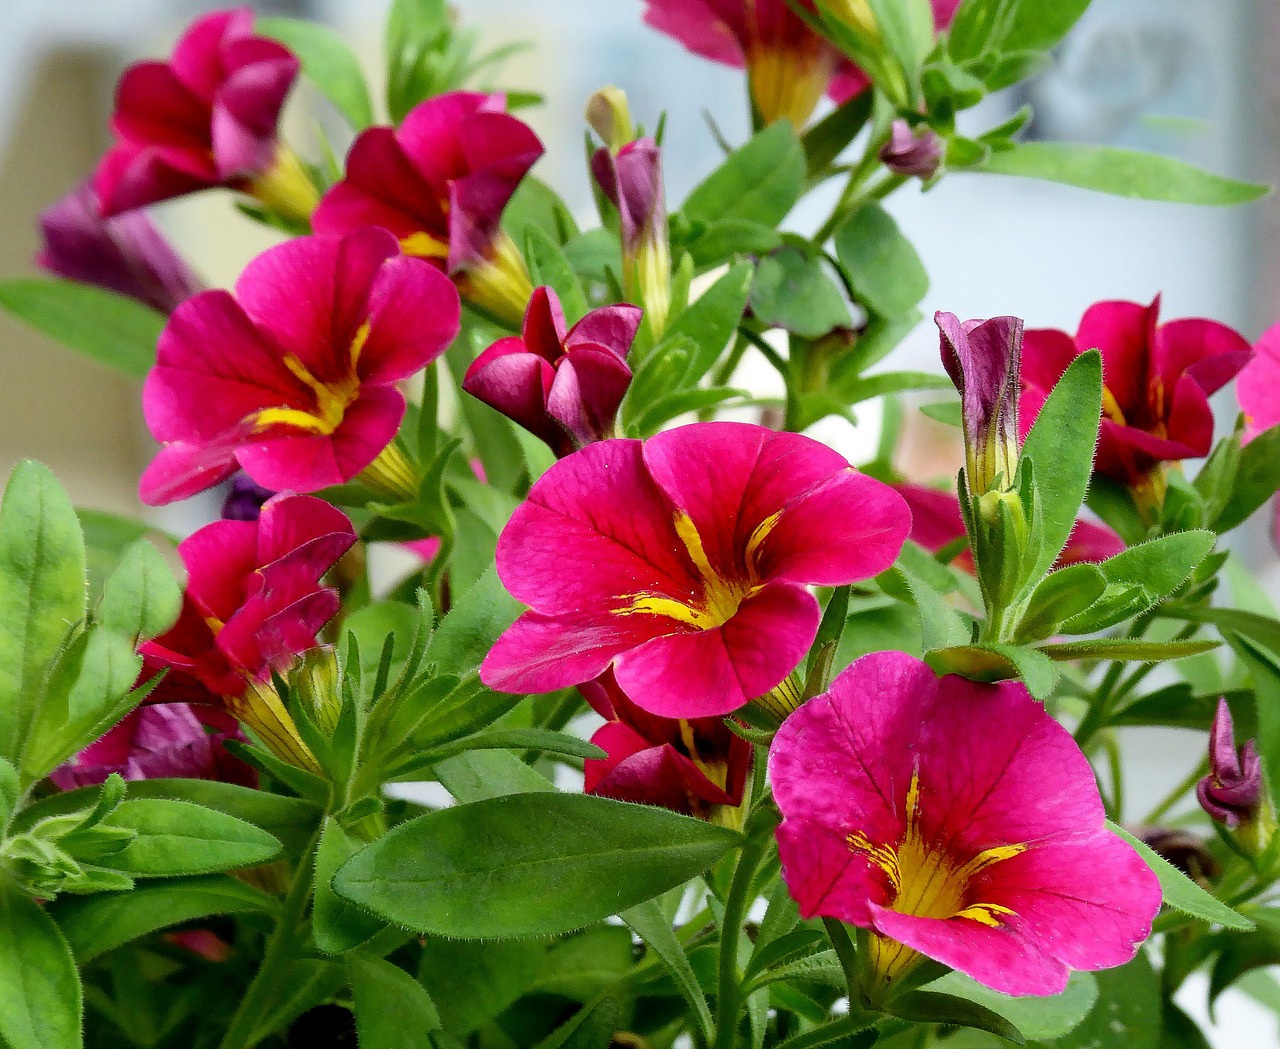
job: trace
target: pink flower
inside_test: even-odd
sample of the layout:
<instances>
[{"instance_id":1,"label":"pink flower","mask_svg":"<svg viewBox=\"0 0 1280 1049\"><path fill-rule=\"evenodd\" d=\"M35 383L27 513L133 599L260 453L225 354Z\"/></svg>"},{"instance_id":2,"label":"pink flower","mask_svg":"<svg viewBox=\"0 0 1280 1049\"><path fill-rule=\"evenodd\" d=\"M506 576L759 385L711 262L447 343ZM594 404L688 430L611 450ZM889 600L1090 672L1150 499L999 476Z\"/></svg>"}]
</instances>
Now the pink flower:
<instances>
[{"instance_id":1,"label":"pink flower","mask_svg":"<svg viewBox=\"0 0 1280 1049\"><path fill-rule=\"evenodd\" d=\"M1236 388L1240 406L1246 417L1246 438L1251 439L1267 429L1280 424L1280 325L1276 325L1264 332L1253 348L1254 356L1239 374Z\"/></svg>"},{"instance_id":2,"label":"pink flower","mask_svg":"<svg viewBox=\"0 0 1280 1049\"><path fill-rule=\"evenodd\" d=\"M1255 741L1249 740L1237 752L1233 736L1233 723L1229 707L1223 697L1219 702L1211 728L1209 750L1210 774L1198 782L1196 794L1201 806L1214 820L1232 828L1256 816L1262 797L1262 768Z\"/></svg>"},{"instance_id":3,"label":"pink flower","mask_svg":"<svg viewBox=\"0 0 1280 1049\"><path fill-rule=\"evenodd\" d=\"M664 807L687 815L708 816L713 806L737 806L741 803L753 753L750 743L730 730L721 718L673 719L651 714L634 704L618 686L613 674L607 671L598 679L578 686L591 705L608 722L592 736L592 742L608 752L607 759L588 759L585 763L585 792L612 798Z\"/></svg>"},{"instance_id":4,"label":"pink flower","mask_svg":"<svg viewBox=\"0 0 1280 1049\"><path fill-rule=\"evenodd\" d=\"M277 144L278 115L299 71L299 60L279 42L253 35L253 12L245 7L208 14L194 21L175 46L170 62L147 61L129 67L119 82L111 125L118 140L100 162L93 180L103 214L107 216L207 188L223 186L250 192L290 189L302 196L301 206L308 212L315 197L295 159Z\"/></svg>"},{"instance_id":5,"label":"pink flower","mask_svg":"<svg viewBox=\"0 0 1280 1049\"><path fill-rule=\"evenodd\" d=\"M892 122L890 139L880 151L880 158L887 168L895 174L907 177L917 177L926 180L934 177L942 163L944 152L942 141L928 125L914 128L905 120L897 119Z\"/></svg>"},{"instance_id":6,"label":"pink flower","mask_svg":"<svg viewBox=\"0 0 1280 1049\"><path fill-rule=\"evenodd\" d=\"M1028 330L1023 338L1021 424L1026 433L1055 384L1075 357L1092 348L1100 349L1103 362L1103 412L1095 471L1132 488L1143 487L1158 464L1207 455L1212 441L1214 421L1208 398L1236 375L1253 357L1248 341L1227 326L1205 319L1180 319L1158 326L1159 296L1149 306L1123 301L1100 302L1086 310L1075 338L1056 330Z\"/></svg>"},{"instance_id":7,"label":"pink flower","mask_svg":"<svg viewBox=\"0 0 1280 1049\"><path fill-rule=\"evenodd\" d=\"M786 117L797 129L804 125L824 92L838 105L864 90L869 84L866 74L823 37L819 36L784 0L646 0L645 23L679 41L687 50L716 62L747 69L754 102L766 124ZM949 26L960 0L931 0L938 29Z\"/></svg>"},{"instance_id":8,"label":"pink flower","mask_svg":"<svg viewBox=\"0 0 1280 1049\"><path fill-rule=\"evenodd\" d=\"M807 585L842 585L872 576L892 565L909 529L909 512L896 492L854 470L839 454L811 439L739 422L689 424L647 440L614 440L593 444L557 463L538 480L499 538L496 570L511 594L531 607L500 637L484 661L480 675L486 685L506 692L541 693L593 680L612 664L619 686L639 707L664 717L695 718L726 714L779 685L802 659L815 637L821 610Z\"/></svg>"},{"instance_id":9,"label":"pink flower","mask_svg":"<svg viewBox=\"0 0 1280 1049\"><path fill-rule=\"evenodd\" d=\"M905 500L912 513L912 526L909 538L932 553L937 553L967 535L957 495L953 492L924 485L904 482L892 486ZM1100 562L1121 552L1127 547L1119 535L1105 525L1082 518L1077 520L1054 567L1083 562ZM973 575L975 569L971 551L966 546L950 563L955 567Z\"/></svg>"},{"instance_id":10,"label":"pink flower","mask_svg":"<svg viewBox=\"0 0 1280 1049\"><path fill-rule=\"evenodd\" d=\"M217 484L242 467L251 479L269 490L313 491L357 477L392 496L413 484L396 478L410 469L390 444L404 415L405 400L395 384L429 364L444 350L459 329L460 306L455 288L426 262L400 256L394 238L382 230L366 229L346 236L297 238L265 252L245 267L233 294L218 289L199 295L180 306L159 339L157 361L143 387L144 414L153 435L165 446L141 478L142 501L154 505L184 498Z\"/></svg>"},{"instance_id":11,"label":"pink flower","mask_svg":"<svg viewBox=\"0 0 1280 1049\"><path fill-rule=\"evenodd\" d=\"M167 633L140 646L146 679L163 669L168 671L147 701L153 703L189 703L216 706L253 728L268 744L288 758L308 762L312 759L271 683L271 671L286 672L299 654L317 645L317 634L339 609L339 595L320 580L357 539L347 516L321 499L282 493L267 501L256 521L216 521L196 531L177 548L189 576L179 621Z\"/></svg>"},{"instance_id":12,"label":"pink flower","mask_svg":"<svg viewBox=\"0 0 1280 1049\"><path fill-rule=\"evenodd\" d=\"M230 755L223 746L224 740L241 738L236 721L218 711L177 703L160 706L143 706L131 712L97 741L79 753L75 759L55 769L50 778L61 791L102 783L115 772L128 781L172 777L215 780L256 787L257 775L251 767Z\"/></svg>"},{"instance_id":13,"label":"pink flower","mask_svg":"<svg viewBox=\"0 0 1280 1049\"><path fill-rule=\"evenodd\" d=\"M534 291L526 311L521 336L500 339L479 355L467 370L462 388L536 435L560 455L613 435L616 414L633 376L625 361L641 319L641 309L630 305L607 306L590 312L568 331L560 303L553 289L541 286Z\"/></svg>"},{"instance_id":14,"label":"pink flower","mask_svg":"<svg viewBox=\"0 0 1280 1049\"><path fill-rule=\"evenodd\" d=\"M1063 990L1071 969L1095 970L1125 964L1148 935L1162 899L1159 881L1133 849L1104 828L1104 812L1090 765L1067 732L1019 684L981 685L952 675L938 679L926 665L900 652L866 655L837 677L830 691L808 702L783 724L770 751L770 779L784 819L777 832L784 878L804 917L829 916L873 931L871 962L881 987L898 978L924 955L960 970L989 987L1014 995L1051 995Z\"/></svg>"},{"instance_id":15,"label":"pink flower","mask_svg":"<svg viewBox=\"0 0 1280 1049\"><path fill-rule=\"evenodd\" d=\"M425 259L457 279L464 294L503 320L519 321L532 289L518 249L499 228L500 216L518 185L543 152L542 143L526 124L505 112L505 96L454 91L417 105L398 128L373 127L360 134L347 155L345 178L328 191L312 218L318 233L345 233L366 226L380 226L397 236L405 253Z\"/></svg>"},{"instance_id":16,"label":"pink flower","mask_svg":"<svg viewBox=\"0 0 1280 1049\"><path fill-rule=\"evenodd\" d=\"M44 245L36 260L41 268L68 279L100 287L137 300L167 314L203 288L200 280L180 257L145 213L131 212L104 220L99 214L92 185L85 183L42 212L39 219Z\"/></svg>"}]
</instances>

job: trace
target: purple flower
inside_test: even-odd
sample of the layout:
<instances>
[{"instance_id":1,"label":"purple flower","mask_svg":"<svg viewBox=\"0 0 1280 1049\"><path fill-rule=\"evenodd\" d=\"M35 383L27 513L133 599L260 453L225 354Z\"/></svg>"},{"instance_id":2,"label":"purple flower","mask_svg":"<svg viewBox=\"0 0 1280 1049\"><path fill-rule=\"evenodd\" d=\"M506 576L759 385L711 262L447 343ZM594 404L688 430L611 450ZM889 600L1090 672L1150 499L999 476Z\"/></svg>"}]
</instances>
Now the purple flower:
<instances>
[{"instance_id":1,"label":"purple flower","mask_svg":"<svg viewBox=\"0 0 1280 1049\"><path fill-rule=\"evenodd\" d=\"M227 494L222 507L220 516L223 520L244 521L257 521L263 505L275 492L256 483L242 471L231 478L227 486Z\"/></svg>"},{"instance_id":2,"label":"purple flower","mask_svg":"<svg viewBox=\"0 0 1280 1049\"><path fill-rule=\"evenodd\" d=\"M927 126L915 130L906 120L898 119L892 123L890 139L880 151L880 160L895 174L903 176L913 176L928 180L937 173L943 158L943 146L937 134Z\"/></svg>"},{"instance_id":3,"label":"purple flower","mask_svg":"<svg viewBox=\"0 0 1280 1049\"><path fill-rule=\"evenodd\" d=\"M954 314L939 312L934 317L941 333L941 351L943 364L961 396L966 449L966 481L973 495L986 494L1001 475L1004 490L1011 488L1019 457L1018 405L1023 321L1011 316L961 322Z\"/></svg>"},{"instance_id":4,"label":"purple flower","mask_svg":"<svg viewBox=\"0 0 1280 1049\"><path fill-rule=\"evenodd\" d=\"M179 304L204 289L200 280L177 254L152 221L141 211L127 212L106 220L100 217L93 185L87 181L45 210L38 219L45 244L35 260L40 267L59 276L126 295L169 315Z\"/></svg>"},{"instance_id":5,"label":"purple flower","mask_svg":"<svg viewBox=\"0 0 1280 1049\"><path fill-rule=\"evenodd\" d=\"M613 436L615 416L632 378L626 359L640 322L641 311L632 305L611 305L590 312L568 331L560 302L551 287L539 287L534 291L526 312L521 336L500 339L483 352L469 367L462 388L539 437L561 456L586 445Z\"/></svg>"},{"instance_id":6,"label":"purple flower","mask_svg":"<svg viewBox=\"0 0 1280 1049\"><path fill-rule=\"evenodd\" d=\"M1256 815L1262 796L1262 780L1260 759L1253 740L1248 741L1238 752L1234 745L1232 717L1225 699L1220 699L1210 732L1209 753L1211 772L1197 785L1197 797L1203 809L1216 821L1233 828Z\"/></svg>"}]
</instances>

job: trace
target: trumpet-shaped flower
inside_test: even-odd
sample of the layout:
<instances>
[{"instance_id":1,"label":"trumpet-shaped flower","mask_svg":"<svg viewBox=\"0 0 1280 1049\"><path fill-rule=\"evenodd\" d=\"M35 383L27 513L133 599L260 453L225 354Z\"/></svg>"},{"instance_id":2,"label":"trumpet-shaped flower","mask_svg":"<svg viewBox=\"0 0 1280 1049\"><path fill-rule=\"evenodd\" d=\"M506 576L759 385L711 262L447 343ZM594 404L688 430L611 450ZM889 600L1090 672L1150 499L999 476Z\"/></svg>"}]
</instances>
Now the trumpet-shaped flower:
<instances>
[{"instance_id":1,"label":"trumpet-shaped flower","mask_svg":"<svg viewBox=\"0 0 1280 1049\"><path fill-rule=\"evenodd\" d=\"M295 157L276 140L279 113L300 69L299 60L279 42L253 34L253 12L247 7L211 13L196 20L180 38L168 62L146 61L130 67L119 81L111 124L118 140L101 161L93 180L103 215L111 215L203 189L224 186L252 193L289 215L308 215L318 196Z\"/></svg>"},{"instance_id":2,"label":"trumpet-shaped flower","mask_svg":"<svg viewBox=\"0 0 1280 1049\"><path fill-rule=\"evenodd\" d=\"M1021 425L1027 431L1058 380L1075 357L1095 347L1101 352L1103 365L1103 409L1095 471L1135 489L1150 483L1151 473L1160 463L1207 455L1212 441L1214 421L1208 398L1227 383L1252 359L1250 343L1228 326L1205 319L1184 319L1158 324L1159 296L1149 306L1123 301L1100 302L1086 310L1075 337L1058 330L1030 330L1025 333L1022 370Z\"/></svg>"},{"instance_id":3,"label":"trumpet-shaped flower","mask_svg":"<svg viewBox=\"0 0 1280 1049\"><path fill-rule=\"evenodd\" d=\"M389 446L403 417L406 401L395 385L437 358L458 331L461 305L448 280L424 261L401 256L394 238L383 230L367 229L346 236L297 238L265 252L245 267L233 294L218 289L194 297L175 312L159 340L156 364L147 378L143 395L144 414L153 435L165 445L139 483L143 502L153 505L184 498L218 483L242 468L253 481L271 490L313 491L357 477L390 497L404 497L414 487L407 463Z\"/></svg>"},{"instance_id":4,"label":"trumpet-shaped flower","mask_svg":"<svg viewBox=\"0 0 1280 1049\"><path fill-rule=\"evenodd\" d=\"M241 738L236 720L216 710L177 703L143 706L129 713L102 737L52 773L50 778L61 791L102 783L113 773L127 780L170 778L208 779L256 787L257 778L253 768L231 755L223 745L226 740Z\"/></svg>"},{"instance_id":5,"label":"trumpet-shaped flower","mask_svg":"<svg viewBox=\"0 0 1280 1049\"><path fill-rule=\"evenodd\" d=\"M488 686L508 692L541 693L593 680L612 664L619 687L641 708L663 716L688 719L726 714L776 687L795 668L815 638L821 610L808 585L843 585L875 575L893 563L911 525L905 503L891 488L859 473L835 452L811 439L739 422L689 424L644 441L614 440L593 444L557 463L536 482L499 537L496 571L513 596L531 606L499 639L483 662L481 677Z\"/></svg>"},{"instance_id":6,"label":"trumpet-shaped flower","mask_svg":"<svg viewBox=\"0 0 1280 1049\"><path fill-rule=\"evenodd\" d=\"M868 76L827 40L820 36L783 0L646 0L645 23L677 40L691 52L719 63L747 69L753 101L767 124L786 117L798 128L804 125L824 92L839 105L864 90L869 84ZM954 15L960 0L931 0L938 29L947 27ZM828 4L836 15L857 23L864 21L852 12L867 5L854 0ZM813 10L812 0L804 5Z\"/></svg>"},{"instance_id":7,"label":"trumpet-shaped flower","mask_svg":"<svg viewBox=\"0 0 1280 1049\"><path fill-rule=\"evenodd\" d=\"M607 672L598 679L578 687L591 705L608 722L592 736L592 742L607 752L605 759L587 759L584 767L586 792L626 801L656 805L689 815L709 816L715 806L737 806L741 803L753 753L750 743L728 729L722 718L671 719L654 715L637 706L620 690L612 673Z\"/></svg>"},{"instance_id":8,"label":"trumpet-shaped flower","mask_svg":"<svg viewBox=\"0 0 1280 1049\"><path fill-rule=\"evenodd\" d=\"M147 677L165 668L168 672L148 699L152 703L179 702L217 706L249 726L279 755L305 765L313 761L270 681L272 672L287 670L297 655L315 646L317 634L339 609L339 595L320 580L355 541L355 533L345 514L318 498L285 494L268 499L256 521L219 520L198 530L180 544L178 550L189 576L179 621L165 634L141 646Z\"/></svg>"},{"instance_id":9,"label":"trumpet-shaped flower","mask_svg":"<svg viewBox=\"0 0 1280 1049\"><path fill-rule=\"evenodd\" d=\"M1263 431L1280 424L1280 324L1265 331L1254 347L1254 356L1239 374L1236 388L1240 406L1246 417L1246 438L1251 439Z\"/></svg>"},{"instance_id":10,"label":"trumpet-shaped flower","mask_svg":"<svg viewBox=\"0 0 1280 1049\"><path fill-rule=\"evenodd\" d=\"M641 310L627 304L603 307L590 312L568 331L559 299L551 288L541 286L532 293L520 336L501 339L480 354L467 370L462 388L536 435L560 455L613 435L616 414L633 376L625 361L640 322Z\"/></svg>"},{"instance_id":11,"label":"trumpet-shaped flower","mask_svg":"<svg viewBox=\"0 0 1280 1049\"><path fill-rule=\"evenodd\" d=\"M103 288L136 299L166 314L203 289L200 281L144 212L132 212L105 219L100 216L93 187L86 182L41 213L39 221L44 244L35 261L44 269L68 279Z\"/></svg>"},{"instance_id":12,"label":"trumpet-shaped flower","mask_svg":"<svg viewBox=\"0 0 1280 1049\"><path fill-rule=\"evenodd\" d=\"M785 881L804 918L824 915L872 930L870 963L882 988L902 975L923 955L960 970L995 990L1017 995L1060 993L1072 969L1095 970L1124 964L1134 956L1162 902L1156 877L1128 843L1106 831L1102 804L1091 767L1066 730L1018 684L982 685L955 676L938 679L924 663L899 652L864 656L840 675L828 692L806 703L781 726L770 751L770 772L775 798L784 818L777 833Z\"/></svg>"},{"instance_id":13,"label":"trumpet-shaped flower","mask_svg":"<svg viewBox=\"0 0 1280 1049\"><path fill-rule=\"evenodd\" d=\"M517 248L499 228L500 217L517 186L544 151L541 142L527 125L505 111L505 96L456 91L429 99L413 109L398 128L376 127L363 131L349 150L344 178L328 191L312 219L318 233L345 233L366 226L380 226L397 236L406 254L423 258L457 279L463 294L504 321L518 323L533 290Z\"/></svg>"}]
</instances>

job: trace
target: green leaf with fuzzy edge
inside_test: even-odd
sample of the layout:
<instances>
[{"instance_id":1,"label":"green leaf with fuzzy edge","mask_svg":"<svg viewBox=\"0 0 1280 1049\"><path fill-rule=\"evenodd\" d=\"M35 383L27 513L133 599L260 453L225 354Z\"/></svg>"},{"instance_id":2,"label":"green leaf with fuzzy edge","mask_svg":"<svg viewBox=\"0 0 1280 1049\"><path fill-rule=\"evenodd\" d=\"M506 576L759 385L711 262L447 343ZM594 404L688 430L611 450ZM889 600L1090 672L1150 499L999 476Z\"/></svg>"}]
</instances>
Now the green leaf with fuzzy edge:
<instances>
[{"instance_id":1,"label":"green leaf with fuzzy edge","mask_svg":"<svg viewBox=\"0 0 1280 1049\"><path fill-rule=\"evenodd\" d=\"M0 996L0 1040L11 1049L78 1049L82 1044L82 987L72 952L52 918L6 878L0 881Z\"/></svg>"}]
</instances>

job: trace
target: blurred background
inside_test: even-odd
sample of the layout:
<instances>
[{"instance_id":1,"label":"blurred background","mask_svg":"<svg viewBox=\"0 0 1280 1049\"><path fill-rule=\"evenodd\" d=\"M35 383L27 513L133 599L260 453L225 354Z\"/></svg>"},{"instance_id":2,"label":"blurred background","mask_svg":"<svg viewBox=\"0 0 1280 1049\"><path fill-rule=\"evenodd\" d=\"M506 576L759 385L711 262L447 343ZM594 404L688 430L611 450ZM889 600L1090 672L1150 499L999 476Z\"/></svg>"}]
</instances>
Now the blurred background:
<instances>
[{"instance_id":1,"label":"blurred background","mask_svg":"<svg viewBox=\"0 0 1280 1049\"><path fill-rule=\"evenodd\" d=\"M888 205L927 263L933 285L923 312L945 309L969 318L1015 312L1031 326L1074 329L1082 311L1097 299L1163 297L1165 316L1208 316L1233 325L1251 339L1280 318L1280 203L1273 198L1245 208L1212 209L1119 200L1053 185L989 176L960 175L926 194L908 187ZM1059 51L1057 65L1037 80L994 97L967 117L976 128L994 126L1028 100L1035 108L1034 136L1159 150L1227 175L1274 182L1280 179L1280 10L1273 0L1098 0ZM732 142L746 138L747 120L742 74L695 58L641 24L640 0L454 0L464 22L480 29L488 46L526 39L534 46L511 58L501 79L505 87L543 91L546 105L521 113L545 139L547 154L536 169L588 223L592 209L583 157L582 105L596 87L612 82L626 89L636 118L651 127L669 110L665 143L668 197L676 204L720 157L708 120ZM113 86L125 64L165 53L190 18L217 5L185 0L0 0L0 278L32 273L36 214L84 179L106 147ZM138 386L0 317L0 470L27 456L49 463L80 505L138 516L137 477L155 450L141 419ZM235 212L218 192L153 208L155 216L210 284L230 284L246 261L272 242L272 236ZM263 12L322 20L334 25L365 59L374 84L381 79L382 0L277 0L253 5ZM1131 792L1140 812L1199 758L1203 737L1170 730L1148 732L1138 745ZM1239 991L1219 1004L1215 1042L1221 1048L1280 1045L1273 1018ZM905 451L922 479L954 473L961 457L954 432L924 422L907 434ZM314 94L302 89L289 107L284 134L305 153L316 121L338 136L342 127ZM1233 538L1238 552L1272 594L1280 592L1280 566L1264 525ZM937 338L930 323L917 328L887 366L937 370ZM820 434L856 460L869 458L879 419L867 412L860 432L828 421ZM211 500L150 513L156 523L184 533L214 515ZM815 227L832 203L819 197L798 208L788 223L798 229ZM1204 987L1191 986L1184 1007L1203 1017ZM768 368L747 380L768 389Z\"/></svg>"}]
</instances>

